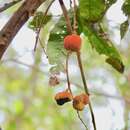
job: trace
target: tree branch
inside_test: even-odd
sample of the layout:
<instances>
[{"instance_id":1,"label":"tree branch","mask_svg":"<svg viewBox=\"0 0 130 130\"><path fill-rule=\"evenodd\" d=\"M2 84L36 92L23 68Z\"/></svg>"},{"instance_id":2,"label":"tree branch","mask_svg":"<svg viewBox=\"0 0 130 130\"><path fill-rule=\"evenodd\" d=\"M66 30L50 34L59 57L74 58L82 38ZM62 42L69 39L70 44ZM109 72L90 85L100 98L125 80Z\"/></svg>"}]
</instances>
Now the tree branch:
<instances>
[{"instance_id":1,"label":"tree branch","mask_svg":"<svg viewBox=\"0 0 130 130\"><path fill-rule=\"evenodd\" d=\"M40 5L45 1L47 0L26 0L13 15L3 28L0 32L0 59L1 59L8 46L9 46L11 42L17 33L20 29L26 22L29 18L31 13L32 15Z\"/></svg>"},{"instance_id":2,"label":"tree branch","mask_svg":"<svg viewBox=\"0 0 130 130\"><path fill-rule=\"evenodd\" d=\"M14 0L16 1L12 1L9 3L5 3L4 6L0 8L0 13L13 6L23 0Z\"/></svg>"}]
</instances>

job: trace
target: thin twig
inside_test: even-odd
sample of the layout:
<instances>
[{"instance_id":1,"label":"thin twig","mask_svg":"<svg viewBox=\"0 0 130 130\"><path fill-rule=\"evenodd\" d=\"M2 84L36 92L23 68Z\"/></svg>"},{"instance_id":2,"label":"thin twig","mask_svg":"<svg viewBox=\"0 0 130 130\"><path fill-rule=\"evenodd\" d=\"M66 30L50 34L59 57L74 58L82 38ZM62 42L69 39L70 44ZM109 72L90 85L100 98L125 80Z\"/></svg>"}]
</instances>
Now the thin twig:
<instances>
[{"instance_id":1,"label":"thin twig","mask_svg":"<svg viewBox=\"0 0 130 130\"><path fill-rule=\"evenodd\" d=\"M43 71L42 71L38 68L33 65L30 65L16 59L8 59L1 61L0 64L3 64L7 62L14 62L14 63L22 65L32 69L38 70L36 71L41 72L43 73Z\"/></svg>"},{"instance_id":2,"label":"thin twig","mask_svg":"<svg viewBox=\"0 0 130 130\"><path fill-rule=\"evenodd\" d=\"M69 74L68 69L68 64L70 53L70 52L67 53L66 62L66 75L67 79L68 89L70 92L72 96L73 96L70 84Z\"/></svg>"},{"instance_id":3,"label":"thin twig","mask_svg":"<svg viewBox=\"0 0 130 130\"><path fill-rule=\"evenodd\" d=\"M88 130L88 127L87 126L82 119L78 110L77 113L78 117L84 126L85 126L86 130Z\"/></svg>"},{"instance_id":4,"label":"thin twig","mask_svg":"<svg viewBox=\"0 0 130 130\"><path fill-rule=\"evenodd\" d=\"M64 4L63 0L59 0L60 5L64 15L66 22L67 29L70 34L72 34L72 29L70 20L67 13L67 10ZM72 95L73 96L70 85L70 83L68 71L68 61L70 52L68 52L66 60L66 74L67 78L68 88L69 90Z\"/></svg>"},{"instance_id":5,"label":"thin twig","mask_svg":"<svg viewBox=\"0 0 130 130\"><path fill-rule=\"evenodd\" d=\"M89 89L90 93L90 95L102 96L105 97L117 100L125 100L125 102L129 104L130 104L130 100L125 98L125 99L123 97L116 95L112 95L107 93L101 92L95 92L95 90ZM16 59L8 59L0 61L0 64L3 64L7 62L14 62L14 63L26 66L26 67L35 69L39 72L43 73L44 72L44 74L48 75L47 74L49 73L47 73L44 71L43 71L38 68L32 65L27 64ZM78 83L71 82L71 84L72 84L81 89L82 89L81 85L77 84ZM67 81L63 80L61 81L65 82Z\"/></svg>"},{"instance_id":6,"label":"thin twig","mask_svg":"<svg viewBox=\"0 0 130 130\"><path fill-rule=\"evenodd\" d=\"M74 14L74 18L73 29L73 33L75 33L76 35L77 31L77 22L76 13L77 11L76 2L77 1L73 0L74 5L73 10Z\"/></svg>"},{"instance_id":7,"label":"thin twig","mask_svg":"<svg viewBox=\"0 0 130 130\"><path fill-rule=\"evenodd\" d=\"M44 16L41 22L41 24L36 33L36 39L34 49L34 53L36 50L38 41L40 33L42 26L42 24L44 21L51 6L55 0L52 0L48 6L44 14Z\"/></svg>"},{"instance_id":8,"label":"thin twig","mask_svg":"<svg viewBox=\"0 0 130 130\"><path fill-rule=\"evenodd\" d=\"M35 44L34 48L34 52L35 52L37 47L39 36L39 32L36 32Z\"/></svg>"},{"instance_id":9,"label":"thin twig","mask_svg":"<svg viewBox=\"0 0 130 130\"><path fill-rule=\"evenodd\" d=\"M47 59L48 57L48 56L46 52L45 47L44 47L40 38L39 36L39 42L43 50L43 51L46 56Z\"/></svg>"},{"instance_id":10,"label":"thin twig","mask_svg":"<svg viewBox=\"0 0 130 130\"><path fill-rule=\"evenodd\" d=\"M95 95L107 97L107 98L111 98L119 100L123 100L121 96L108 94L107 93L95 91L94 89L89 89L89 93L90 95L94 94ZM83 89L81 85L74 82L71 82L71 84L72 84L78 88L82 90ZM130 99L129 102L130 104Z\"/></svg>"},{"instance_id":11,"label":"thin twig","mask_svg":"<svg viewBox=\"0 0 130 130\"><path fill-rule=\"evenodd\" d=\"M77 52L77 57L80 70L82 79L83 81L84 87L86 94L90 95L89 94L89 93L86 81L84 72L81 59L80 54L80 52ZM96 124L94 115L92 107L91 102L89 102L89 106L92 119L92 123L93 123L94 130L96 130Z\"/></svg>"},{"instance_id":12,"label":"thin twig","mask_svg":"<svg viewBox=\"0 0 130 130\"><path fill-rule=\"evenodd\" d=\"M70 34L72 34L73 30L72 32L71 22L68 16L68 13L63 1L64 0L59 0L60 5L62 9L66 22L67 29Z\"/></svg>"},{"instance_id":13,"label":"thin twig","mask_svg":"<svg viewBox=\"0 0 130 130\"><path fill-rule=\"evenodd\" d=\"M10 3L6 3L3 5L4 6L0 8L0 13L4 11L18 3L22 1L23 0L14 0L16 1L11 1Z\"/></svg>"},{"instance_id":14,"label":"thin twig","mask_svg":"<svg viewBox=\"0 0 130 130\"><path fill-rule=\"evenodd\" d=\"M78 64L80 69L83 82L85 91L88 96L89 94L89 93L86 81L83 68L80 55L80 52L77 52L77 56Z\"/></svg>"}]
</instances>

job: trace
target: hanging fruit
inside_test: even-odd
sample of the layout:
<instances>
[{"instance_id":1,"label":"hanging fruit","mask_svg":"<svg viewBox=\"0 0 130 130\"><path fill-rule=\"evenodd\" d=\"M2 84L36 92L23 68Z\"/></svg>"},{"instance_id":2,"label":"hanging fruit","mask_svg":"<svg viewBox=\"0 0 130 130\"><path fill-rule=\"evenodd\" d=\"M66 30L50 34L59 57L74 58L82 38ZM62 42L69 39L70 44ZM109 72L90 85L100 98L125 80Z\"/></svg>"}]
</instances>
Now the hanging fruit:
<instances>
[{"instance_id":1,"label":"hanging fruit","mask_svg":"<svg viewBox=\"0 0 130 130\"><path fill-rule=\"evenodd\" d=\"M71 51L79 51L81 47L81 40L80 36L76 34L71 34L73 35L67 35L64 39L64 48Z\"/></svg>"}]
</instances>

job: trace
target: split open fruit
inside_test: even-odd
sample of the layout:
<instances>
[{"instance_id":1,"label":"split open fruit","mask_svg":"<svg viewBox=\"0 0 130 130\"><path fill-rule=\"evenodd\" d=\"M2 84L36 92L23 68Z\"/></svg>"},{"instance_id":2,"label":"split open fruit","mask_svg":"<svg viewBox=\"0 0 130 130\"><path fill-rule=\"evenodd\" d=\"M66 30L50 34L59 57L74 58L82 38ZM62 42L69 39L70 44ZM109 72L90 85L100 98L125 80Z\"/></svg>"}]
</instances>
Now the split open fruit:
<instances>
[{"instance_id":1,"label":"split open fruit","mask_svg":"<svg viewBox=\"0 0 130 130\"><path fill-rule=\"evenodd\" d=\"M63 104L72 100L72 94L70 92L64 91L62 92L60 92L55 95L55 99L58 105L63 105Z\"/></svg>"}]
</instances>

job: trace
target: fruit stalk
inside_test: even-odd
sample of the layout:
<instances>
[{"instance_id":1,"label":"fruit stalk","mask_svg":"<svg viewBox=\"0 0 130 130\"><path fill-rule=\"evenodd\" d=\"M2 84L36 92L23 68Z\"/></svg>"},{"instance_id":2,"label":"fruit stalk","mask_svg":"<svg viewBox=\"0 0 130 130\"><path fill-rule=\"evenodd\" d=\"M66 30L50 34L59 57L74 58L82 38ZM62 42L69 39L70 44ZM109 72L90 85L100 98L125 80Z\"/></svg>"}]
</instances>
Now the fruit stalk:
<instances>
[{"instance_id":1,"label":"fruit stalk","mask_svg":"<svg viewBox=\"0 0 130 130\"><path fill-rule=\"evenodd\" d=\"M63 12L66 22L67 29L70 34L72 33L72 29L70 19L69 19L67 10L64 4L63 0L59 0L60 5L63 11Z\"/></svg>"},{"instance_id":2,"label":"fruit stalk","mask_svg":"<svg viewBox=\"0 0 130 130\"><path fill-rule=\"evenodd\" d=\"M73 33L77 34L77 19L76 15L77 9L76 4L76 0L73 0L74 5L73 9L74 17L73 22L74 20L73 27Z\"/></svg>"},{"instance_id":3,"label":"fruit stalk","mask_svg":"<svg viewBox=\"0 0 130 130\"><path fill-rule=\"evenodd\" d=\"M86 81L84 72L81 59L79 50L76 54L77 54L78 63L80 70L82 79L84 86L84 87L86 94L90 95L89 94L89 93ZM94 115L92 107L91 102L89 102L89 107L92 119L94 130L96 130L96 124Z\"/></svg>"},{"instance_id":4,"label":"fruit stalk","mask_svg":"<svg viewBox=\"0 0 130 130\"><path fill-rule=\"evenodd\" d=\"M80 114L78 110L77 113L78 117L84 126L85 126L86 130L90 130L88 128L80 116Z\"/></svg>"},{"instance_id":5,"label":"fruit stalk","mask_svg":"<svg viewBox=\"0 0 130 130\"><path fill-rule=\"evenodd\" d=\"M63 0L59 0L60 5L62 9L66 22L68 32L71 34L73 33L73 32L70 20L65 6ZM86 82L84 73L81 60L80 56L80 52L78 51L77 50L77 55L79 66L81 73L82 78L84 86L84 87L86 94L89 94ZM91 113L92 121L94 129L95 130L96 130L96 125L93 111L90 101L89 104L89 108Z\"/></svg>"},{"instance_id":6,"label":"fruit stalk","mask_svg":"<svg viewBox=\"0 0 130 130\"><path fill-rule=\"evenodd\" d=\"M68 65L69 57L70 53L68 51L66 61L66 75L67 79L68 89L72 95L73 96L70 85L69 74L68 69Z\"/></svg>"}]
</instances>

